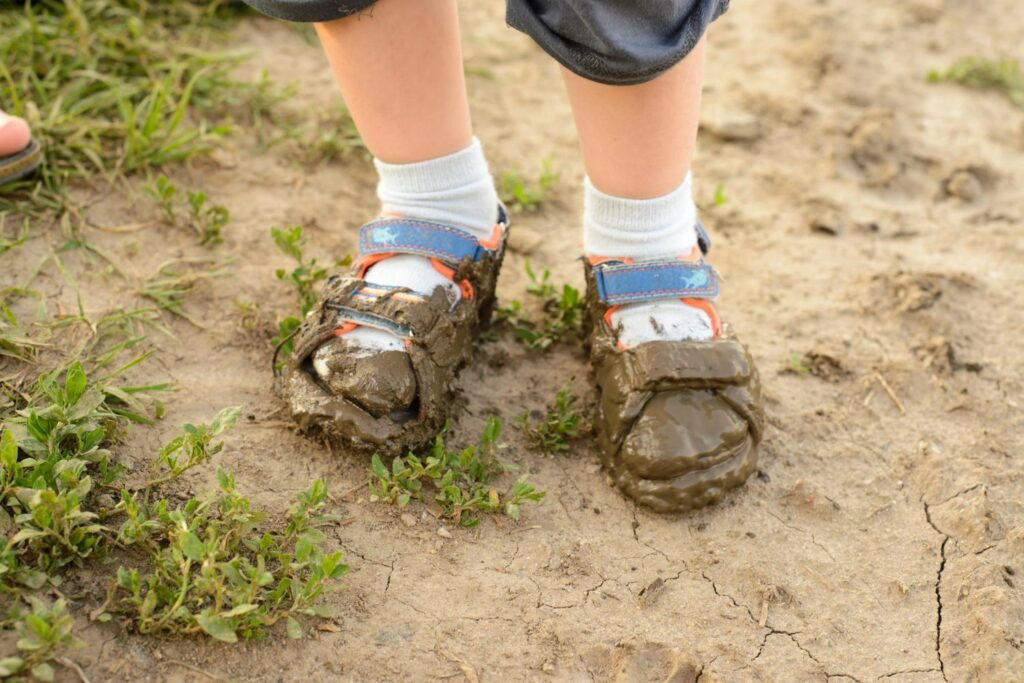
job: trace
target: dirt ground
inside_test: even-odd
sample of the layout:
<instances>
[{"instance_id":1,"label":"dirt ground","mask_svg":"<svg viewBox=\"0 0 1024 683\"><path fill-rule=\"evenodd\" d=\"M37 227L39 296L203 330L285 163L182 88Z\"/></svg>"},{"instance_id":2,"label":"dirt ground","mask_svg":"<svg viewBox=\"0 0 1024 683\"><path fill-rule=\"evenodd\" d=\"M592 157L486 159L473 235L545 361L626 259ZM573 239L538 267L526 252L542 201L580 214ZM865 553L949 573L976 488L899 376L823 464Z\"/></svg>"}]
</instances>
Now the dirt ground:
<instances>
[{"instance_id":1,"label":"dirt ground","mask_svg":"<svg viewBox=\"0 0 1024 683\"><path fill-rule=\"evenodd\" d=\"M233 259L230 275L203 289L185 305L208 329L174 320L147 372L179 384L161 427L131 434L121 453L151 454L182 422L206 420L224 406L241 404L246 418L229 436L218 464L236 472L240 490L277 515L314 476L326 477L343 522L328 533L352 566L343 590L330 596L340 630L233 645L129 636L116 624L91 624L84 616L104 599L89 576L67 579L85 648L72 655L91 680L248 680L893 681L1024 681L1024 349L1024 111L996 94L925 83L924 73L967 55L1023 57L1024 16L1015 0L872 2L764 0L738 3L712 29L696 178L699 202L715 243L711 258L724 279L723 312L760 364L770 421L757 475L718 507L683 516L659 516L634 507L609 486L586 439L558 458L534 453L511 424L521 411L543 407L566 382L589 402L593 397L585 354L574 340L545 353L525 351L509 338L481 344L474 365L463 373L453 440L471 443L488 413L506 420L507 456L548 495L522 519L439 535L439 522L414 503L404 521L395 509L368 501L365 462L295 435L271 390L270 357L264 337L241 332L236 302L258 302L261 325L294 309L293 295L273 274L288 264L268 236L270 226L302 224L322 262L352 253L357 227L375 211L373 168L360 155L310 168L279 149L262 152L243 134L225 151L175 172L179 185L202 188L233 215L216 258ZM499 297L522 297L524 257L551 268L556 280L583 286L578 251L581 163L556 66L526 38L505 26L499 1L462 2L466 58L476 127L496 171L515 167L533 174L546 156L561 174L552 202L517 218ZM318 47L294 27L256 18L242 23L229 46L257 51L245 70L265 68L279 82L299 81L291 109L320 112L339 102ZM147 274L168 257L208 255L187 232L151 223L124 233L116 228L153 218L152 201L113 193L89 205L90 238L124 260L131 276ZM91 311L109 306L132 287L74 253L66 257ZM26 264L62 239L56 229L24 247ZM213 482L212 467L185 476L185 488L201 492ZM44 280L70 304L70 291L55 272ZM716 207L711 197L720 183L728 200Z\"/></svg>"}]
</instances>

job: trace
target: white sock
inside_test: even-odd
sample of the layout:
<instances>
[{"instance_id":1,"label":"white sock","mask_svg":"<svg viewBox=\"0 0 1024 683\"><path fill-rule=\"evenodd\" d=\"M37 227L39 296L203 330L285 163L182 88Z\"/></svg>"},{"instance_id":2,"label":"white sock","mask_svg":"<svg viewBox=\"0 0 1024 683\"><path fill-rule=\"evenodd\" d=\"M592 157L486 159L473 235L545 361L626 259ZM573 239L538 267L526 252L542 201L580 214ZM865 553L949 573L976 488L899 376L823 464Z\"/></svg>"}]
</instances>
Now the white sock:
<instances>
[{"instance_id":1,"label":"white sock","mask_svg":"<svg viewBox=\"0 0 1024 683\"><path fill-rule=\"evenodd\" d=\"M453 154L420 162L405 164L393 164L373 160L380 178L377 191L382 204L382 213L440 222L447 226L462 229L480 239L490 238L497 218L498 197L479 141L475 137L469 146ZM435 269L427 258L414 255L400 254L384 260L370 267L364 276L368 283L391 286L404 286L429 294L438 286L445 287L453 304L462 297L459 288ZM371 352L387 350L405 350L402 341L390 333L360 326L343 337L351 344Z\"/></svg>"},{"instance_id":2,"label":"white sock","mask_svg":"<svg viewBox=\"0 0 1024 683\"><path fill-rule=\"evenodd\" d=\"M584 249L587 256L630 257L638 261L688 255L696 244L696 207L692 197L692 175L688 174L679 188L663 196L642 200L617 197L600 192L587 177L585 181L584 206ZM617 330L618 340L628 347L655 340L710 340L713 336L713 326L707 314L674 298L622 305L611 317L612 327Z\"/></svg>"}]
</instances>

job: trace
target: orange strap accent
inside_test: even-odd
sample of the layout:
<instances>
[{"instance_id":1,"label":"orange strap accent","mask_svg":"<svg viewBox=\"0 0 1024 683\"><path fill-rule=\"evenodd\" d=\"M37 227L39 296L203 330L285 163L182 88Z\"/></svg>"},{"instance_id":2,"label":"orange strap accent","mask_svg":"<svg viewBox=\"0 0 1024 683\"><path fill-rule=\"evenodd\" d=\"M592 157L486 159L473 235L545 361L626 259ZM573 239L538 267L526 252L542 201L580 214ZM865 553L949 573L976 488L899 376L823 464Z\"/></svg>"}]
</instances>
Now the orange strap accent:
<instances>
[{"instance_id":1,"label":"orange strap accent","mask_svg":"<svg viewBox=\"0 0 1024 683\"><path fill-rule=\"evenodd\" d=\"M334 332L334 336L339 337L350 332L358 327L356 323L348 321L341 324Z\"/></svg>"},{"instance_id":2,"label":"orange strap accent","mask_svg":"<svg viewBox=\"0 0 1024 683\"><path fill-rule=\"evenodd\" d=\"M485 248L492 251L497 249L500 245L502 234L502 229L500 224L496 224L493 228L491 237L486 240L478 240L479 244Z\"/></svg>"},{"instance_id":3,"label":"orange strap accent","mask_svg":"<svg viewBox=\"0 0 1024 683\"><path fill-rule=\"evenodd\" d=\"M373 265L379 262L396 255L393 253L381 253L379 254L372 254L359 257L355 264L356 274L356 278L363 279L367 269Z\"/></svg>"},{"instance_id":4,"label":"orange strap accent","mask_svg":"<svg viewBox=\"0 0 1024 683\"><path fill-rule=\"evenodd\" d=\"M446 265L441 260L431 257L430 261L435 270L454 283L456 271ZM457 282L463 297L471 300L475 298L475 291L471 283L468 280L464 279Z\"/></svg>"},{"instance_id":5,"label":"orange strap accent","mask_svg":"<svg viewBox=\"0 0 1024 683\"><path fill-rule=\"evenodd\" d=\"M682 303L702 311L707 315L712 325L713 337L717 338L721 334L722 328L720 317L714 304L710 301L706 299L690 298L681 298Z\"/></svg>"}]
</instances>

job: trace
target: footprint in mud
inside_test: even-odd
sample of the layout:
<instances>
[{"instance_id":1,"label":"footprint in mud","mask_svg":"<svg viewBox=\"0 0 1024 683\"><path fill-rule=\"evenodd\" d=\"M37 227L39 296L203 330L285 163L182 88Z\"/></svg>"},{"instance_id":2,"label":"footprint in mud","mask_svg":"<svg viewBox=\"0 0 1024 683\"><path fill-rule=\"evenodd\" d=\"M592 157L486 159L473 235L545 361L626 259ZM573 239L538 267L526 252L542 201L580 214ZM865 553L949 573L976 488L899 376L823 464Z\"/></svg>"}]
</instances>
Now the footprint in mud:
<instances>
[{"instance_id":1,"label":"footprint in mud","mask_svg":"<svg viewBox=\"0 0 1024 683\"><path fill-rule=\"evenodd\" d=\"M601 645L592 648L582 656L584 667L594 681L612 683L694 683L701 669L690 654L663 643L631 640L623 640L611 647Z\"/></svg>"}]
</instances>

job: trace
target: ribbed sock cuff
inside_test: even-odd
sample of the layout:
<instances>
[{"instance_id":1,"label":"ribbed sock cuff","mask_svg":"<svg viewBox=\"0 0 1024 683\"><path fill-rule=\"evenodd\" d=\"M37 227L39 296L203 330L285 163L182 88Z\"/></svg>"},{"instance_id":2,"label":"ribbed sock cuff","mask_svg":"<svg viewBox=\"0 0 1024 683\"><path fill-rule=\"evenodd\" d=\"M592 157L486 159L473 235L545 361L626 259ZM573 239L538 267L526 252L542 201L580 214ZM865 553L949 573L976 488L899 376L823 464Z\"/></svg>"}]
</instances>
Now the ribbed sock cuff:
<instances>
[{"instance_id":1,"label":"ribbed sock cuff","mask_svg":"<svg viewBox=\"0 0 1024 683\"><path fill-rule=\"evenodd\" d=\"M461 227L479 237L490 237L497 215L497 196L480 141L474 137L470 145L462 150L442 157L406 164L391 164L375 159L374 163L379 175L378 192L384 212L441 222L454 227Z\"/></svg>"},{"instance_id":2,"label":"ribbed sock cuff","mask_svg":"<svg viewBox=\"0 0 1024 683\"><path fill-rule=\"evenodd\" d=\"M639 200L613 196L598 190L587 177L584 184L584 252L592 256L623 257L645 259L688 254L696 243L696 208L692 196L692 175L688 173L682 184L670 193L655 198Z\"/></svg>"}]
</instances>

